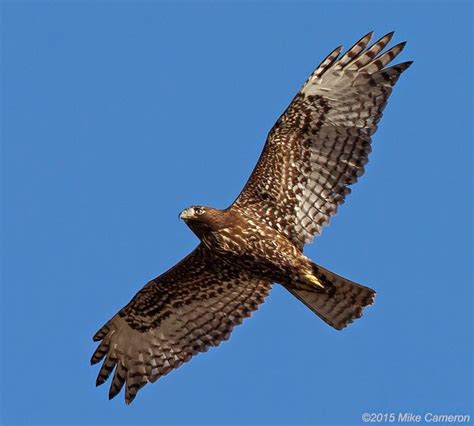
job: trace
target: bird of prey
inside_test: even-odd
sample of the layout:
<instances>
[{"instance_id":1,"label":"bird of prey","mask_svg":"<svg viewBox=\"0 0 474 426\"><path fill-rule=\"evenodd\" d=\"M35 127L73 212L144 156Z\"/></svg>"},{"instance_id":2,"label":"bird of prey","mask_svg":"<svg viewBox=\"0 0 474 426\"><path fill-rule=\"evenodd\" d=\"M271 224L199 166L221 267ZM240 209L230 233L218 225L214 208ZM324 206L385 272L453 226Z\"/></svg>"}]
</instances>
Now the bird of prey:
<instances>
[{"instance_id":1,"label":"bird of prey","mask_svg":"<svg viewBox=\"0 0 474 426\"><path fill-rule=\"evenodd\" d=\"M229 338L232 329L258 308L268 294L273 283L279 283L329 325L340 330L362 315L363 308L373 303L375 291L344 278L316 264L303 254L303 246L312 240L335 213L350 191L349 187L363 174L371 148L371 140L393 87L402 73L411 65L409 61L386 67L404 48L405 42L383 51L394 33L388 33L370 46L371 32L341 55L342 45L331 52L312 73L269 133L262 153L253 172L237 199L225 210L202 206L191 206L179 215L200 240L199 245L186 257L168 271L147 283L133 298L94 335L93 340L101 342L90 360L93 365L103 360L96 383L101 386L114 371L108 398L116 397L125 383L125 402L131 403L140 389L148 382L153 382L190 359L194 355Z\"/></svg>"}]
</instances>

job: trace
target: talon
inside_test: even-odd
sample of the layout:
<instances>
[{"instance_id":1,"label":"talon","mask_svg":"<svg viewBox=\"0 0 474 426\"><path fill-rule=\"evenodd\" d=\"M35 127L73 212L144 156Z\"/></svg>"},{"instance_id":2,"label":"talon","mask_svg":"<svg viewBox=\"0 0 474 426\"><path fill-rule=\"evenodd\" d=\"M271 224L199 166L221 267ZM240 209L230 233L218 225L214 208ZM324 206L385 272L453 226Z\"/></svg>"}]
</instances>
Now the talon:
<instances>
[{"instance_id":1,"label":"talon","mask_svg":"<svg viewBox=\"0 0 474 426\"><path fill-rule=\"evenodd\" d=\"M325 289L325 287L314 275L310 274L305 274L304 277L308 282L316 286L322 288L320 289Z\"/></svg>"}]
</instances>

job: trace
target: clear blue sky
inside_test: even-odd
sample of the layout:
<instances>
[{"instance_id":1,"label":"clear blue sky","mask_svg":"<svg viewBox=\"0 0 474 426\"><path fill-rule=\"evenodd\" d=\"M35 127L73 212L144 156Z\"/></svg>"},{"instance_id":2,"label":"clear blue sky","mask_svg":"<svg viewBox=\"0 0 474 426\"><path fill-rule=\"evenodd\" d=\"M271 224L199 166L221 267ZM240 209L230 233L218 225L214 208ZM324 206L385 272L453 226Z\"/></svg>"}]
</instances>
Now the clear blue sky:
<instances>
[{"instance_id":1,"label":"clear blue sky","mask_svg":"<svg viewBox=\"0 0 474 426\"><path fill-rule=\"evenodd\" d=\"M3 2L2 7L2 60L3 229L1 422L5 424L331 424L358 425L363 412L473 413L472 326L472 7L469 2L326 2L70 2ZM378 36L395 29L395 41L409 41L400 59L416 61L400 79L375 139L367 173L321 236L305 253L323 266L377 289L378 299L362 319L341 333L330 328L278 286L258 312L234 332L230 340L141 391L133 405L126 407L122 395L109 403L106 389L93 386L98 368L89 366L93 333L135 294L144 283L174 264L196 245L197 239L178 218L179 210L193 203L225 208L241 189L255 163L269 129L311 71L330 50L341 43L347 47L371 29Z\"/></svg>"}]
</instances>

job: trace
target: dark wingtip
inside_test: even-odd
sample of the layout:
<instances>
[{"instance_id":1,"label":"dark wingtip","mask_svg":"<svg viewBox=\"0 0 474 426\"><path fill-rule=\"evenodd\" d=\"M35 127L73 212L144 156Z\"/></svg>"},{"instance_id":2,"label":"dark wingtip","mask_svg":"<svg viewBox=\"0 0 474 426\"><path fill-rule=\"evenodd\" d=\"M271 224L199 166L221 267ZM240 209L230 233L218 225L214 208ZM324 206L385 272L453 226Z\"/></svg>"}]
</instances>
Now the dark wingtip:
<instances>
[{"instance_id":1,"label":"dark wingtip","mask_svg":"<svg viewBox=\"0 0 474 426\"><path fill-rule=\"evenodd\" d=\"M99 341L103 339L107 333L108 330L102 328L96 332L93 336L93 341Z\"/></svg>"},{"instance_id":2,"label":"dark wingtip","mask_svg":"<svg viewBox=\"0 0 474 426\"><path fill-rule=\"evenodd\" d=\"M111 400L117 396L120 391L121 390L114 387L112 385L109 389L108 399Z\"/></svg>"},{"instance_id":3,"label":"dark wingtip","mask_svg":"<svg viewBox=\"0 0 474 426\"><path fill-rule=\"evenodd\" d=\"M135 398L136 395L133 396L127 395L125 397L125 403L127 406L131 404Z\"/></svg>"},{"instance_id":4,"label":"dark wingtip","mask_svg":"<svg viewBox=\"0 0 474 426\"><path fill-rule=\"evenodd\" d=\"M398 45L402 51L405 47L407 43L407 41L403 41L399 43L395 46L397 47Z\"/></svg>"},{"instance_id":5,"label":"dark wingtip","mask_svg":"<svg viewBox=\"0 0 474 426\"><path fill-rule=\"evenodd\" d=\"M394 31L390 31L392 32L389 32L380 38L379 41L386 39L385 46L391 41L393 37L395 32Z\"/></svg>"},{"instance_id":6,"label":"dark wingtip","mask_svg":"<svg viewBox=\"0 0 474 426\"><path fill-rule=\"evenodd\" d=\"M373 36L374 32L375 31L370 31L362 37L355 43L353 47L357 45L361 42L365 40L365 45L366 47L368 43L369 44ZM365 47L364 48L365 50Z\"/></svg>"},{"instance_id":7,"label":"dark wingtip","mask_svg":"<svg viewBox=\"0 0 474 426\"><path fill-rule=\"evenodd\" d=\"M398 64L395 66L399 68L400 73L405 71L407 69L412 65L414 61L406 61Z\"/></svg>"},{"instance_id":8,"label":"dark wingtip","mask_svg":"<svg viewBox=\"0 0 474 426\"><path fill-rule=\"evenodd\" d=\"M107 324L103 326L93 335L93 341L99 341L103 339L110 330Z\"/></svg>"}]
</instances>

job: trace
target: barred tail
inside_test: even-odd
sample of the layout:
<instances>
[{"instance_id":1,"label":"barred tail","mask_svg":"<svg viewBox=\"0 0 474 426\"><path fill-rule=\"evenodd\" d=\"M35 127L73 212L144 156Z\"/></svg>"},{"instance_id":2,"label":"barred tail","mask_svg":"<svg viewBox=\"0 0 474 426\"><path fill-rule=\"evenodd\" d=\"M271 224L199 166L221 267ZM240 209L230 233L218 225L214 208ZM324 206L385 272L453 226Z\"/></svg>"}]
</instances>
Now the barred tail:
<instances>
[{"instance_id":1,"label":"barred tail","mask_svg":"<svg viewBox=\"0 0 474 426\"><path fill-rule=\"evenodd\" d=\"M376 294L374 290L356 283L337 275L330 271L313 263L314 275L331 286L331 291L323 292L319 289L308 286L303 289L286 287L290 292L307 306L329 325L339 330L343 329L354 320L360 318L364 307L373 303Z\"/></svg>"}]
</instances>

